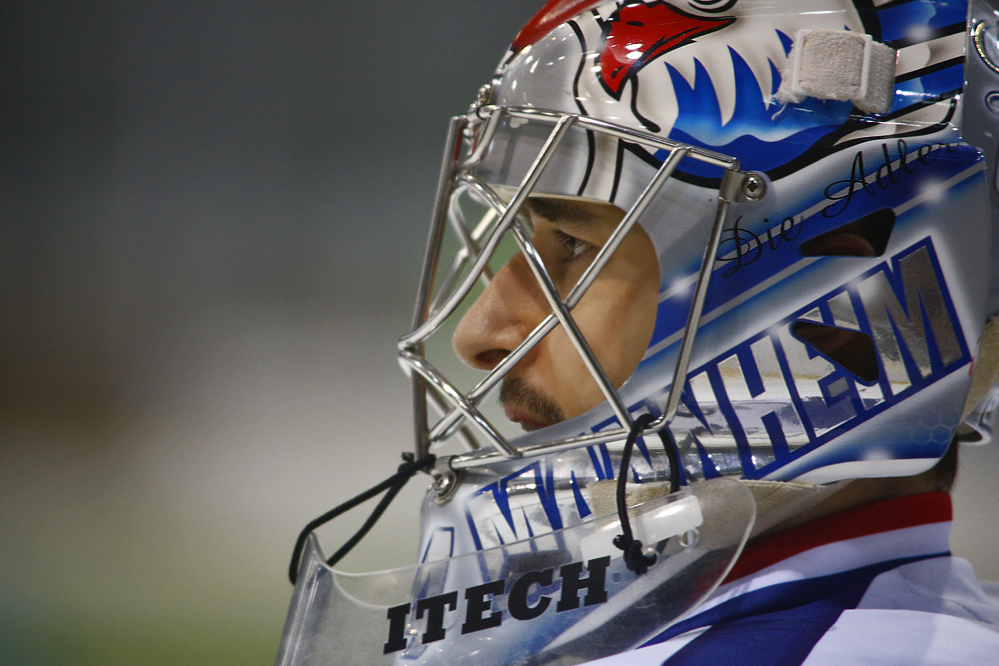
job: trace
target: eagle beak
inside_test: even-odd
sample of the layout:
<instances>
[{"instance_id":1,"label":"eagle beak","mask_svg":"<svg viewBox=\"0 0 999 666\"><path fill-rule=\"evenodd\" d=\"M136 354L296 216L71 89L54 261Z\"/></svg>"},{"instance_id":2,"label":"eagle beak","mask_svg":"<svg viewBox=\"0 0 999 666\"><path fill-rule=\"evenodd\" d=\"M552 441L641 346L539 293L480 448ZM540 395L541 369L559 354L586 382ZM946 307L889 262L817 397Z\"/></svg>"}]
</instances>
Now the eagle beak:
<instances>
[{"instance_id":1,"label":"eagle beak","mask_svg":"<svg viewBox=\"0 0 999 666\"><path fill-rule=\"evenodd\" d=\"M723 29L736 21L735 17L703 17L687 14L664 2L649 4L626 5L609 18L605 27L599 55L600 79L603 86L614 98L620 100L625 82L637 76L638 71L648 63L668 52L695 41L700 36Z\"/></svg>"}]
</instances>

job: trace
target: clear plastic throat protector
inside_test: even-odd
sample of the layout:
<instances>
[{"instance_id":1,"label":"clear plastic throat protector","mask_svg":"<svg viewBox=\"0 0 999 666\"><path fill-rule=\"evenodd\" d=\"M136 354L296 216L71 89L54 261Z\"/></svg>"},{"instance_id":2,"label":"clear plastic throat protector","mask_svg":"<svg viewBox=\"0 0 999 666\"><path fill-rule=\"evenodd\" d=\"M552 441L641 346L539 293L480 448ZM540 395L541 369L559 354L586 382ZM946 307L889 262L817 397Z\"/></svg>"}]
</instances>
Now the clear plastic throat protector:
<instances>
[{"instance_id":1,"label":"clear plastic throat protector","mask_svg":"<svg viewBox=\"0 0 999 666\"><path fill-rule=\"evenodd\" d=\"M754 522L755 505L750 491L738 481L721 478L694 484L677 492L628 509L633 528L658 558L641 577L628 570L611 540L622 528L616 516L606 516L579 525L491 549L395 570L363 574L342 573L327 566L315 535L311 536L301 566L277 661L278 666L464 665L487 666L563 665L576 664L642 646L706 599L725 577L744 546Z\"/></svg>"}]
</instances>

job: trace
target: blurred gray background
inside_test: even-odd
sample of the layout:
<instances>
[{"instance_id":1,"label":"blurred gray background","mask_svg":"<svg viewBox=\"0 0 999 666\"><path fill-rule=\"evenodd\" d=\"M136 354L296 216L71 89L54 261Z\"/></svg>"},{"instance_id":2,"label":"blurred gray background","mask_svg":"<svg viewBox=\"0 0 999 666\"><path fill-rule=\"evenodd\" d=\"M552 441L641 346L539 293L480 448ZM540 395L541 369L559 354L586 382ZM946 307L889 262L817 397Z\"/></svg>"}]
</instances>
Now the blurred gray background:
<instances>
[{"instance_id":1,"label":"blurred gray background","mask_svg":"<svg viewBox=\"0 0 999 666\"><path fill-rule=\"evenodd\" d=\"M394 340L407 328L448 116L463 111L539 0L400 2L76 2L6 1L0 13L0 664L24 665L273 664L291 591L285 572L295 535L306 521L390 475L410 443L409 390L394 360ZM999 447L966 448L959 481L954 548L986 578L999 579L995 502ZM357 571L404 564L414 557L413 509L426 485L425 477L410 483L392 513L344 564ZM365 508L322 531L329 551L364 520Z\"/></svg>"}]
</instances>

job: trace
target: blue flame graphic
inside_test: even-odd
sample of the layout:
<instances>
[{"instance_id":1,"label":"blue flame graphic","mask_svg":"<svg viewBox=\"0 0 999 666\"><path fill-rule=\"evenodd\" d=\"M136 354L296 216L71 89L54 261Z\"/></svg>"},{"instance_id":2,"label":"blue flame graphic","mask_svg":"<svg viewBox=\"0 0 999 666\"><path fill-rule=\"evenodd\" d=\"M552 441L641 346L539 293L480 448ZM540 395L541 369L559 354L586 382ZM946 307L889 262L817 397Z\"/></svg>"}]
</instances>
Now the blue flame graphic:
<instances>
[{"instance_id":1,"label":"blue flame graphic","mask_svg":"<svg viewBox=\"0 0 999 666\"><path fill-rule=\"evenodd\" d=\"M727 123L723 123L715 85L703 64L695 58L695 79L692 87L679 71L668 63L664 63L673 85L680 114L669 136L675 140L740 158L745 169L767 171L784 164L797 157L813 146L816 141L845 122L852 108L852 103L822 100L811 98L782 110L781 105L771 100L782 82L777 66L770 62L773 89L765 92L746 61L729 46L736 82L736 99L734 116ZM717 176L717 171L691 163L684 170L696 176ZM790 49L791 39L777 31L786 50ZM663 159L666 154L657 154L657 158Z\"/></svg>"}]
</instances>

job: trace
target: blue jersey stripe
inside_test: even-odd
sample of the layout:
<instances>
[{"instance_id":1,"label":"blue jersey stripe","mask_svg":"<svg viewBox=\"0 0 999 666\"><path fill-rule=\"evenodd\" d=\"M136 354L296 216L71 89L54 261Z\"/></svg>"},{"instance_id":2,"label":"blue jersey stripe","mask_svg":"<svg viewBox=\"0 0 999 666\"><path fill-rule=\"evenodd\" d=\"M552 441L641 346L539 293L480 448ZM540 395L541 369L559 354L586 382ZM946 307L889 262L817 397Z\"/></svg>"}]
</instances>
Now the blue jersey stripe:
<instances>
[{"instance_id":1,"label":"blue jersey stripe","mask_svg":"<svg viewBox=\"0 0 999 666\"><path fill-rule=\"evenodd\" d=\"M855 608L874 578L882 573L911 562L950 555L945 553L896 559L832 575L774 585L738 596L669 628L642 646L657 644L695 629L711 627L664 662L662 666L691 666L710 663L766 664L770 666L799 666L817 642L836 621L843 610Z\"/></svg>"}]
</instances>

